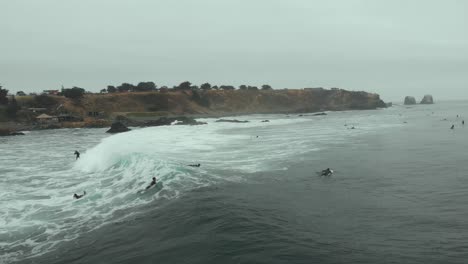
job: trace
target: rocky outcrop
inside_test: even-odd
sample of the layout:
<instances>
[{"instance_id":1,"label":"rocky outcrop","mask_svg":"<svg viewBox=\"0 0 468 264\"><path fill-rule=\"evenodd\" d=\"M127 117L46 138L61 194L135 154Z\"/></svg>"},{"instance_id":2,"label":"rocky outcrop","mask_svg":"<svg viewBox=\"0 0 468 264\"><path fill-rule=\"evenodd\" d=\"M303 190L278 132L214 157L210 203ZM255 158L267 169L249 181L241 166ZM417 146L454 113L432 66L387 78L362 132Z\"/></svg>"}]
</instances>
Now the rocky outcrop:
<instances>
[{"instance_id":1,"label":"rocky outcrop","mask_svg":"<svg viewBox=\"0 0 468 264\"><path fill-rule=\"evenodd\" d=\"M153 120L149 120L139 121L128 118L124 116L117 116L115 120L116 120L116 122L120 123L126 126L143 127L163 126L172 125L203 125L208 123L202 122L200 122L193 118L184 116L176 117L161 117L157 119Z\"/></svg>"},{"instance_id":2,"label":"rocky outcrop","mask_svg":"<svg viewBox=\"0 0 468 264\"><path fill-rule=\"evenodd\" d=\"M142 125L142 122L139 122L127 117L122 115L118 115L117 117L116 115L114 122L119 122L128 127L129 126L137 127Z\"/></svg>"},{"instance_id":3,"label":"rocky outcrop","mask_svg":"<svg viewBox=\"0 0 468 264\"><path fill-rule=\"evenodd\" d=\"M233 120L227 119L220 119L215 121L216 122L222 122L237 123L247 123L250 121L245 120L241 120L243 121L234 119Z\"/></svg>"},{"instance_id":4,"label":"rocky outcrop","mask_svg":"<svg viewBox=\"0 0 468 264\"><path fill-rule=\"evenodd\" d=\"M410 96L406 96L404 100L404 104L407 105L412 105L416 104L416 99L414 97Z\"/></svg>"},{"instance_id":5,"label":"rocky outcrop","mask_svg":"<svg viewBox=\"0 0 468 264\"><path fill-rule=\"evenodd\" d=\"M120 122L114 122L111 126L111 128L105 133L120 133L129 131L132 129L127 128L125 125Z\"/></svg>"},{"instance_id":6,"label":"rocky outcrop","mask_svg":"<svg viewBox=\"0 0 468 264\"><path fill-rule=\"evenodd\" d=\"M323 116L328 114L324 112L320 112L322 113L316 113L311 116Z\"/></svg>"},{"instance_id":7,"label":"rocky outcrop","mask_svg":"<svg viewBox=\"0 0 468 264\"><path fill-rule=\"evenodd\" d=\"M24 133L16 131L13 131L9 129L0 129L0 136L13 136L24 135Z\"/></svg>"},{"instance_id":8,"label":"rocky outcrop","mask_svg":"<svg viewBox=\"0 0 468 264\"><path fill-rule=\"evenodd\" d=\"M434 103L432 95L425 95L421 101L420 104L432 104Z\"/></svg>"},{"instance_id":9,"label":"rocky outcrop","mask_svg":"<svg viewBox=\"0 0 468 264\"><path fill-rule=\"evenodd\" d=\"M203 125L208 124L205 122L200 122L192 118L186 117L179 117L175 119L177 121L176 125Z\"/></svg>"},{"instance_id":10,"label":"rocky outcrop","mask_svg":"<svg viewBox=\"0 0 468 264\"><path fill-rule=\"evenodd\" d=\"M10 136L13 136L26 135L22 132L12 132L11 131Z\"/></svg>"},{"instance_id":11,"label":"rocky outcrop","mask_svg":"<svg viewBox=\"0 0 468 264\"><path fill-rule=\"evenodd\" d=\"M139 126L145 127L156 126L173 125L171 124L178 125L199 125L208 124L204 122L199 122L194 119L189 117L182 116L180 117L162 117L156 120L145 121Z\"/></svg>"}]
</instances>

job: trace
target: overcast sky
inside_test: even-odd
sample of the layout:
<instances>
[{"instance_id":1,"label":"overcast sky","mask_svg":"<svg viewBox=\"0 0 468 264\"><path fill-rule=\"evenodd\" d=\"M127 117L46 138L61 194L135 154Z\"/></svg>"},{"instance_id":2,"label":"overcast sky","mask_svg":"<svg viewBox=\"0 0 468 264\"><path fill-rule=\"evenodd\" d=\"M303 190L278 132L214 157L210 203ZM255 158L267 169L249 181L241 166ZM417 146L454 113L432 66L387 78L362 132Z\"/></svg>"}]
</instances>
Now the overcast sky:
<instances>
[{"instance_id":1,"label":"overcast sky","mask_svg":"<svg viewBox=\"0 0 468 264\"><path fill-rule=\"evenodd\" d=\"M362 90L379 93L385 101L402 100L405 95L414 95L418 100L425 94L433 94L435 99L468 99L468 1L458 0L184 0L0 0L0 83L11 91L22 90L28 92L77 86L94 91L124 82L154 81L158 86L166 85L171 86L187 80L198 85L204 82L235 85L246 84L254 85L271 84L273 88L338 87L353 90Z\"/></svg>"}]
</instances>

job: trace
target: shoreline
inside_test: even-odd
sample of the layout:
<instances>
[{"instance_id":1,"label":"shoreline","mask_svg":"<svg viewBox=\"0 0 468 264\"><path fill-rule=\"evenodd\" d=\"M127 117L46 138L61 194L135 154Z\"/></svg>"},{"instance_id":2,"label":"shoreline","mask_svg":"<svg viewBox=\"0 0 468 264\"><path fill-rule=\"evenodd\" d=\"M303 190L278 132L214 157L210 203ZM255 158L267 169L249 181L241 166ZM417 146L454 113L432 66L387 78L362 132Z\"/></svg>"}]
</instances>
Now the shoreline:
<instances>
[{"instance_id":1,"label":"shoreline","mask_svg":"<svg viewBox=\"0 0 468 264\"><path fill-rule=\"evenodd\" d=\"M151 116L141 117L131 117L123 116L134 124L141 123L138 125L129 125L129 127L147 127L162 126L167 125L144 125L145 122L157 121L166 118L172 119L183 118L195 119L214 118L212 119L220 118L246 116L255 115L293 115L314 114L332 112L354 111L373 110L380 110L385 108L377 108L373 109L347 109L333 110L311 111L282 111L260 112L244 112L228 113L184 114L171 114L156 116L157 112L140 112L143 113L148 113L155 114L152 118ZM8 121L10 122L0 122L0 136L5 136L1 131L8 131L11 133L44 130L60 129L81 128L86 128L90 129L97 128L110 128L111 124L115 122L119 122L116 117L113 119L103 119L79 122L65 122L54 124L48 126L44 126Z\"/></svg>"}]
</instances>

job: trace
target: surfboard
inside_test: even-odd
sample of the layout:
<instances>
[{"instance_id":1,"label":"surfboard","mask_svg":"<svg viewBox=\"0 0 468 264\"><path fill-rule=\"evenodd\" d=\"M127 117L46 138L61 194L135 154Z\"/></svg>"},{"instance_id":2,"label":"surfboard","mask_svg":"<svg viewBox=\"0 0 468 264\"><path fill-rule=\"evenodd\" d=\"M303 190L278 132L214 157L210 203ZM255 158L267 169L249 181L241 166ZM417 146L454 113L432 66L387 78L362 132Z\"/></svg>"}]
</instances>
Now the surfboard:
<instances>
[{"instance_id":1,"label":"surfboard","mask_svg":"<svg viewBox=\"0 0 468 264\"><path fill-rule=\"evenodd\" d=\"M147 189L146 188L137 192L138 194L142 194L152 192L156 192L160 191L163 187L163 183L160 181L158 182L154 185Z\"/></svg>"},{"instance_id":2,"label":"surfboard","mask_svg":"<svg viewBox=\"0 0 468 264\"><path fill-rule=\"evenodd\" d=\"M335 173L334 172L333 170L330 170L330 173L326 174L323 174L323 171L321 171L317 172L317 175L320 176L330 176Z\"/></svg>"}]
</instances>

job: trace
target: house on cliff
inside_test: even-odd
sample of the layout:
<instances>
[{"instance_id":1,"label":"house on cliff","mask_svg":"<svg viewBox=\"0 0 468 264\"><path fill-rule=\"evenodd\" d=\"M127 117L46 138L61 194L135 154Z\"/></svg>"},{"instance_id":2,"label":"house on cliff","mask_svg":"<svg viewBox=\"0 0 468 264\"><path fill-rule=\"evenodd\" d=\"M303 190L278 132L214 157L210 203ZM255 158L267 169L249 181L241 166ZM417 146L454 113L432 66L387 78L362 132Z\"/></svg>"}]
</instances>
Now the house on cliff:
<instances>
[{"instance_id":1,"label":"house on cliff","mask_svg":"<svg viewBox=\"0 0 468 264\"><path fill-rule=\"evenodd\" d=\"M46 114L42 114L36 117L36 121L40 124L49 124L58 123L58 118L55 116L51 116Z\"/></svg>"}]
</instances>

